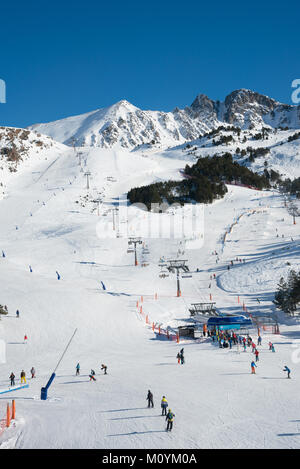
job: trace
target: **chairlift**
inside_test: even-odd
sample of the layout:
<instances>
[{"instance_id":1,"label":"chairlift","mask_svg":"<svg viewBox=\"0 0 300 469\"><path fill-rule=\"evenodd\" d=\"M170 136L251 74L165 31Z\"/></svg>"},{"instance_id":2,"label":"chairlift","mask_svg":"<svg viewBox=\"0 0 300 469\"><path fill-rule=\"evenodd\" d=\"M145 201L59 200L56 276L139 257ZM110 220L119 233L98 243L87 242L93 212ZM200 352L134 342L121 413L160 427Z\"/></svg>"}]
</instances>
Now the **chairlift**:
<instances>
[{"instance_id":1,"label":"chairlift","mask_svg":"<svg viewBox=\"0 0 300 469\"><path fill-rule=\"evenodd\" d=\"M192 274L182 274L182 278L192 278Z\"/></svg>"}]
</instances>

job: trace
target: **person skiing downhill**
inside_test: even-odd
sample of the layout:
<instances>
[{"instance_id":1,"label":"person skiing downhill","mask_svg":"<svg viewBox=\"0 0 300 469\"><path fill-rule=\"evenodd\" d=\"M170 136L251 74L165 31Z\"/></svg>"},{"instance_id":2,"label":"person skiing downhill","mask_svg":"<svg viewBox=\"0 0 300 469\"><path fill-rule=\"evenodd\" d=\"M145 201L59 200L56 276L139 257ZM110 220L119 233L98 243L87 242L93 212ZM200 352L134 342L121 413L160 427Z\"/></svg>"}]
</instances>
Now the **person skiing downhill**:
<instances>
[{"instance_id":1,"label":"person skiing downhill","mask_svg":"<svg viewBox=\"0 0 300 469\"><path fill-rule=\"evenodd\" d=\"M81 364L77 363L76 368L76 376L79 375L80 375L80 365Z\"/></svg>"},{"instance_id":2,"label":"person skiing downhill","mask_svg":"<svg viewBox=\"0 0 300 469\"><path fill-rule=\"evenodd\" d=\"M19 318L19 310L16 310L16 317Z\"/></svg>"},{"instance_id":3,"label":"person skiing downhill","mask_svg":"<svg viewBox=\"0 0 300 469\"><path fill-rule=\"evenodd\" d=\"M167 415L167 411L168 403L164 395L162 398L161 404L162 412L162 416Z\"/></svg>"},{"instance_id":4,"label":"person skiing downhill","mask_svg":"<svg viewBox=\"0 0 300 469\"><path fill-rule=\"evenodd\" d=\"M96 374L94 370L92 368L89 376L91 382L92 381L96 381L95 374Z\"/></svg>"},{"instance_id":5,"label":"person skiing downhill","mask_svg":"<svg viewBox=\"0 0 300 469\"><path fill-rule=\"evenodd\" d=\"M252 361L251 364L251 374L255 374L255 368L257 367L254 361Z\"/></svg>"},{"instance_id":6,"label":"person skiing downhill","mask_svg":"<svg viewBox=\"0 0 300 469\"><path fill-rule=\"evenodd\" d=\"M285 372L287 372L287 378L290 379L290 375L291 371L285 364L285 366L283 370Z\"/></svg>"},{"instance_id":7,"label":"person skiing downhill","mask_svg":"<svg viewBox=\"0 0 300 469\"><path fill-rule=\"evenodd\" d=\"M256 349L254 353L255 353L256 358L256 362L259 361L259 351Z\"/></svg>"},{"instance_id":8,"label":"person skiing downhill","mask_svg":"<svg viewBox=\"0 0 300 469\"><path fill-rule=\"evenodd\" d=\"M179 352L176 357L178 362L179 365L180 363L180 361L181 357Z\"/></svg>"},{"instance_id":9,"label":"person skiing downhill","mask_svg":"<svg viewBox=\"0 0 300 469\"><path fill-rule=\"evenodd\" d=\"M101 370L103 370L105 375L107 374L107 366L103 364L101 366Z\"/></svg>"},{"instance_id":10,"label":"person skiing downhill","mask_svg":"<svg viewBox=\"0 0 300 469\"><path fill-rule=\"evenodd\" d=\"M151 407L154 407L153 399L153 395L149 389L148 392L146 399L148 402L148 407L149 409L151 404Z\"/></svg>"},{"instance_id":11,"label":"person skiing downhill","mask_svg":"<svg viewBox=\"0 0 300 469\"><path fill-rule=\"evenodd\" d=\"M171 410L170 408L167 413L166 418L167 423L168 421L166 431L171 431L173 427L173 423L175 415Z\"/></svg>"}]
</instances>

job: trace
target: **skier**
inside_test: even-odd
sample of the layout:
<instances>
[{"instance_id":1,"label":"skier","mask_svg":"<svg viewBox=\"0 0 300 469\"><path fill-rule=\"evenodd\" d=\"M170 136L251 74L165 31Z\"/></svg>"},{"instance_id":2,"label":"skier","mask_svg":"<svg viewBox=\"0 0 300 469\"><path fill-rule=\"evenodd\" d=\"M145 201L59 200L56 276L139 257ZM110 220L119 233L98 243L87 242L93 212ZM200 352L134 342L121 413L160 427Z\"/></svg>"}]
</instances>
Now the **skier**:
<instances>
[{"instance_id":1,"label":"skier","mask_svg":"<svg viewBox=\"0 0 300 469\"><path fill-rule=\"evenodd\" d=\"M168 403L164 395L162 398L161 404L162 412L162 416L165 415L165 416L167 415L167 411Z\"/></svg>"},{"instance_id":2,"label":"skier","mask_svg":"<svg viewBox=\"0 0 300 469\"><path fill-rule=\"evenodd\" d=\"M95 374L96 374L94 370L92 368L89 376L91 382L92 381L96 381Z\"/></svg>"},{"instance_id":3,"label":"skier","mask_svg":"<svg viewBox=\"0 0 300 469\"><path fill-rule=\"evenodd\" d=\"M60 281L60 277L61 278L59 273L56 271L58 281L59 279Z\"/></svg>"},{"instance_id":4,"label":"skier","mask_svg":"<svg viewBox=\"0 0 300 469\"><path fill-rule=\"evenodd\" d=\"M22 370L20 375L21 379L21 384L24 382L26 385L26 375L24 370Z\"/></svg>"},{"instance_id":5,"label":"skier","mask_svg":"<svg viewBox=\"0 0 300 469\"><path fill-rule=\"evenodd\" d=\"M103 364L101 366L101 370L105 370L104 371L105 376L107 373L107 366Z\"/></svg>"},{"instance_id":6,"label":"skier","mask_svg":"<svg viewBox=\"0 0 300 469\"><path fill-rule=\"evenodd\" d=\"M9 378L11 383L10 385L12 386L15 386L15 376L13 372L12 371Z\"/></svg>"},{"instance_id":7,"label":"skier","mask_svg":"<svg viewBox=\"0 0 300 469\"><path fill-rule=\"evenodd\" d=\"M19 310L17 310L16 313L16 317L19 318Z\"/></svg>"},{"instance_id":8,"label":"skier","mask_svg":"<svg viewBox=\"0 0 300 469\"><path fill-rule=\"evenodd\" d=\"M260 335L258 337L258 345L261 345L262 343L262 339Z\"/></svg>"},{"instance_id":9,"label":"skier","mask_svg":"<svg viewBox=\"0 0 300 469\"><path fill-rule=\"evenodd\" d=\"M32 268L29 264L29 269L31 273L33 272Z\"/></svg>"},{"instance_id":10,"label":"skier","mask_svg":"<svg viewBox=\"0 0 300 469\"><path fill-rule=\"evenodd\" d=\"M80 365L81 364L77 363L76 368L76 376L79 375L80 375Z\"/></svg>"},{"instance_id":11,"label":"skier","mask_svg":"<svg viewBox=\"0 0 300 469\"><path fill-rule=\"evenodd\" d=\"M148 392L146 399L148 402L148 407L149 409L151 404L151 407L154 407L153 399L153 395L149 389Z\"/></svg>"},{"instance_id":12,"label":"skier","mask_svg":"<svg viewBox=\"0 0 300 469\"><path fill-rule=\"evenodd\" d=\"M252 361L251 364L251 374L255 374L255 368L257 367L254 361Z\"/></svg>"},{"instance_id":13,"label":"skier","mask_svg":"<svg viewBox=\"0 0 300 469\"><path fill-rule=\"evenodd\" d=\"M176 357L178 362L179 365L180 363L180 361L181 357L179 352Z\"/></svg>"},{"instance_id":14,"label":"skier","mask_svg":"<svg viewBox=\"0 0 300 469\"><path fill-rule=\"evenodd\" d=\"M103 281L101 281L102 288L105 292L106 288L104 283L103 282Z\"/></svg>"},{"instance_id":15,"label":"skier","mask_svg":"<svg viewBox=\"0 0 300 469\"><path fill-rule=\"evenodd\" d=\"M283 368L284 373L286 370L287 374L287 378L290 379L290 375L291 371L285 364L284 370Z\"/></svg>"},{"instance_id":16,"label":"skier","mask_svg":"<svg viewBox=\"0 0 300 469\"><path fill-rule=\"evenodd\" d=\"M31 378L35 378L35 374L36 372L34 367L32 367L30 371L31 373Z\"/></svg>"},{"instance_id":17,"label":"skier","mask_svg":"<svg viewBox=\"0 0 300 469\"><path fill-rule=\"evenodd\" d=\"M275 352L275 349L273 343L272 345L272 349L271 347L272 352Z\"/></svg>"},{"instance_id":18,"label":"skier","mask_svg":"<svg viewBox=\"0 0 300 469\"><path fill-rule=\"evenodd\" d=\"M272 342L269 342L269 349L271 352L272 348L272 344L273 346Z\"/></svg>"},{"instance_id":19,"label":"skier","mask_svg":"<svg viewBox=\"0 0 300 469\"><path fill-rule=\"evenodd\" d=\"M254 353L255 353L256 358L256 362L259 361L259 351L256 349Z\"/></svg>"},{"instance_id":20,"label":"skier","mask_svg":"<svg viewBox=\"0 0 300 469\"><path fill-rule=\"evenodd\" d=\"M4 251L2 249L2 257L5 258L6 257Z\"/></svg>"},{"instance_id":21,"label":"skier","mask_svg":"<svg viewBox=\"0 0 300 469\"><path fill-rule=\"evenodd\" d=\"M24 343L27 343L28 338L26 334L24 336Z\"/></svg>"},{"instance_id":22,"label":"skier","mask_svg":"<svg viewBox=\"0 0 300 469\"><path fill-rule=\"evenodd\" d=\"M171 431L173 427L173 423L175 415L171 410L172 409L169 409L167 415L166 414L166 419L168 423L167 424L167 429L165 430L170 431Z\"/></svg>"},{"instance_id":23,"label":"skier","mask_svg":"<svg viewBox=\"0 0 300 469\"><path fill-rule=\"evenodd\" d=\"M183 348L180 352L180 358L181 364L184 364L185 362L183 351Z\"/></svg>"}]
</instances>

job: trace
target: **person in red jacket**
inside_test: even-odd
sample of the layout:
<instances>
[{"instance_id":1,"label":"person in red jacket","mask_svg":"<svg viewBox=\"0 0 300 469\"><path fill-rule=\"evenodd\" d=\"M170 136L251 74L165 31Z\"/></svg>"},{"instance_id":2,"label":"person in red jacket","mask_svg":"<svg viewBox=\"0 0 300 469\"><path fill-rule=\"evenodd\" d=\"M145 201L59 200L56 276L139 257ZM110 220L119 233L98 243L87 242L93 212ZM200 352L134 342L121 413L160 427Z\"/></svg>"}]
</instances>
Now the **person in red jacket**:
<instances>
[{"instance_id":1,"label":"person in red jacket","mask_svg":"<svg viewBox=\"0 0 300 469\"><path fill-rule=\"evenodd\" d=\"M254 353L255 353L256 358L256 362L259 361L259 351L256 349Z\"/></svg>"}]
</instances>

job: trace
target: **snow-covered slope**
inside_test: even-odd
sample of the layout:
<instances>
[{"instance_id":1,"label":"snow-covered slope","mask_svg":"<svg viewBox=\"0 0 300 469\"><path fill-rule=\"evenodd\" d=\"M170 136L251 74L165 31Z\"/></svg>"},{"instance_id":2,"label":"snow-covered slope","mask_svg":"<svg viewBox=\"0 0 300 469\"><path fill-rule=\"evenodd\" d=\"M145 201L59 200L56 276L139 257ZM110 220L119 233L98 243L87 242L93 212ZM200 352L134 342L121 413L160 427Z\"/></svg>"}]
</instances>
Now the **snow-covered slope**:
<instances>
[{"instance_id":1,"label":"snow-covered slope","mask_svg":"<svg viewBox=\"0 0 300 469\"><path fill-rule=\"evenodd\" d=\"M20 371L24 369L28 377L31 366L37 369L36 379L28 379L29 388L12 392L0 399L0 419L5 415L7 399L15 398L17 405L17 424L0 435L0 448L299 448L300 376L291 353L299 349L299 328L297 323L281 317L280 335L273 336L270 330L262 330L262 346L256 375L250 375L251 352L237 349L220 349L205 339L177 342L158 336L158 325L171 331L179 325L191 322L188 309L191 303L209 301L210 295L222 312L241 313L243 301L252 315L274 315L273 296L279 274L285 272L287 266L298 268L300 263L299 225L294 225L279 194L230 186L225 198L205 207L196 206L178 209L179 219L192 215L191 209L205 211L204 228L196 233L203 245L195 243L193 239L148 238L143 240L149 248L138 247L139 266L134 266L133 253L127 253L127 235L136 235L141 226L152 225L154 215L132 207L123 213L124 195L129 188L159 180L180 178L179 170L194 157L179 149L169 158L168 152L154 154L87 147L49 155L48 161L41 160L33 167L16 174L11 180L9 196L0 202L0 248L6 255L0 258L0 302L8 307L8 316L1 318L1 331L7 345L7 362L0 367L0 390L7 389L9 374L14 370L18 384ZM161 256L187 259L193 276L181 279L182 297L176 297L176 274L161 279L158 264ZM46 383L75 327L78 331L58 370L45 402L40 400L40 390ZM161 416L160 400L164 394L176 416L172 433L166 433L165 419ZM163 232L176 219L171 212L159 215ZM154 392L155 409L146 408L146 395L149 388ZM181 347L185 348L185 366L177 364L176 355ZM292 380L286 380L281 368L286 364L292 368ZM114 231L114 214L119 197L121 201ZM86 188L86 169L91 171L90 188ZM91 368L96 371L96 382L88 381ZM276 353L269 353L268 340L275 343ZM81 375L75 377L75 366L80 361ZM102 362L109 367L105 377L100 369ZM256 342L257 329L248 331ZM141 265L143 257L147 257L146 267ZM23 340L25 333L29 337L26 345ZM146 313L151 323L146 325ZM17 308L21 317L14 316ZM56 271L62 276L58 281Z\"/></svg>"},{"instance_id":2,"label":"snow-covered slope","mask_svg":"<svg viewBox=\"0 0 300 469\"><path fill-rule=\"evenodd\" d=\"M42 135L36 132L20 128L4 127L0 127L0 192L2 196L5 195L5 190L8 183L16 173L33 169L36 164L49 158L54 154L58 154L70 150L64 145L55 141L48 136Z\"/></svg>"},{"instance_id":3,"label":"snow-covered slope","mask_svg":"<svg viewBox=\"0 0 300 469\"><path fill-rule=\"evenodd\" d=\"M224 102L214 101L202 94L198 96L191 105L182 110L175 108L173 112L144 111L123 100L107 108L101 109L77 116L75 116L49 123L33 125L29 128L50 136L56 140L69 145L76 139L77 145L103 147L109 148L115 146L132 149L140 145L157 145L161 147L173 146L178 144L196 139L201 135L223 124L228 124L244 128L254 127L259 128L265 125L276 127L300 128L300 106L294 106L282 104L268 97L252 91L241 89L233 92L227 96Z\"/></svg>"}]
</instances>

